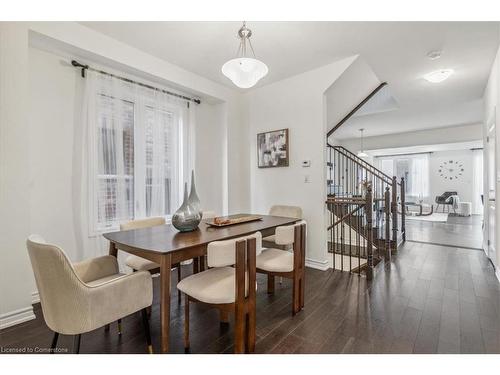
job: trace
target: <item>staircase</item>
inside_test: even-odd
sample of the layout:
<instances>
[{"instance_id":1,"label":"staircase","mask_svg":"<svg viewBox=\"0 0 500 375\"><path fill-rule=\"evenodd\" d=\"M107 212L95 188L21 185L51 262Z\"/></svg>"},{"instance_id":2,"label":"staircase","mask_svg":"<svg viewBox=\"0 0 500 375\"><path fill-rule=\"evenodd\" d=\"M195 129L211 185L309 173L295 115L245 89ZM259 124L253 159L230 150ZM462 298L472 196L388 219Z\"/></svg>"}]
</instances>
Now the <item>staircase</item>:
<instances>
[{"instance_id":1,"label":"staircase","mask_svg":"<svg viewBox=\"0 0 500 375\"><path fill-rule=\"evenodd\" d=\"M391 177L343 147L327 144L327 190L328 194L326 203L329 214L328 230L328 250L333 256L333 268L338 270L361 274L365 274L368 279L372 278L374 266L383 259L389 261L401 242L405 241L405 227L404 194L405 190L404 179L398 182L395 176Z\"/></svg>"}]
</instances>

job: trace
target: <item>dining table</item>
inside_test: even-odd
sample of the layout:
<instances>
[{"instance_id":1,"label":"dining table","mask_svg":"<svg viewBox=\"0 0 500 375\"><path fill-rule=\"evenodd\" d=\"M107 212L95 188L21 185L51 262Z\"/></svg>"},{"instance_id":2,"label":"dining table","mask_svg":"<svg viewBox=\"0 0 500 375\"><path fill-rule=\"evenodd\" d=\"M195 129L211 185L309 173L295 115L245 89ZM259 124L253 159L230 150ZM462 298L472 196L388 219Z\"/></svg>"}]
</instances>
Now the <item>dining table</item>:
<instances>
[{"instance_id":1,"label":"dining table","mask_svg":"<svg viewBox=\"0 0 500 375\"><path fill-rule=\"evenodd\" d=\"M144 258L159 264L160 272L160 300L161 352L168 353L169 349L170 303L171 281L171 268L174 264L193 259L193 273L203 269L201 260L206 254L209 242L231 239L251 234L260 231L263 237L274 234L277 227L285 225L292 225L301 219L267 215L258 215L259 219L253 221L218 227L208 224L208 219L201 222L196 230L188 232L179 232L173 225L169 224L144 228L113 232L103 234L109 242L109 254L116 257L118 250ZM234 217L255 216L248 214L239 214Z\"/></svg>"}]
</instances>

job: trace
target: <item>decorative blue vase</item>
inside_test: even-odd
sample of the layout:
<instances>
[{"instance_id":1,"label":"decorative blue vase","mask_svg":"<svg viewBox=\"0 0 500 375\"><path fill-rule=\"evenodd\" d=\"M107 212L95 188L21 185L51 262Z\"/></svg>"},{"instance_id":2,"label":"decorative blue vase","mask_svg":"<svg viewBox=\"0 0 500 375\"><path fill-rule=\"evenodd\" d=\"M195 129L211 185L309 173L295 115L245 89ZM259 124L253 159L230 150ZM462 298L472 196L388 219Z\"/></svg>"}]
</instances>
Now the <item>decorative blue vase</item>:
<instances>
[{"instance_id":1,"label":"decorative blue vase","mask_svg":"<svg viewBox=\"0 0 500 375\"><path fill-rule=\"evenodd\" d=\"M184 184L184 197L183 202L179 209L175 212L172 218L172 223L175 228L181 232L189 232L197 229L200 222L202 218L202 213L200 209L200 201L197 195L195 186L194 181L194 170L192 174L191 188L191 192L188 198L187 189L187 183Z\"/></svg>"}]
</instances>

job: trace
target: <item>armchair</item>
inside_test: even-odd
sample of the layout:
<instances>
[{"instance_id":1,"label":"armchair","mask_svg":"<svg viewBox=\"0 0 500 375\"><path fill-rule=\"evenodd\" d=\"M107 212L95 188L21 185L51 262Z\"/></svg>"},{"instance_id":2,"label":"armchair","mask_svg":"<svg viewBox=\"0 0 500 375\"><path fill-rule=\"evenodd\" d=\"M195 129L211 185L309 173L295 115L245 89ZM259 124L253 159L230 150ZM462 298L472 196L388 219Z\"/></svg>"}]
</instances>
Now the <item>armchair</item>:
<instances>
[{"instance_id":1,"label":"armchair","mask_svg":"<svg viewBox=\"0 0 500 375\"><path fill-rule=\"evenodd\" d=\"M448 213L450 207L453 207L453 199L449 199L453 196L457 195L459 194L455 191L449 191L445 192L441 195L435 197L435 202L437 205L436 212L438 212L440 204L441 205L443 206L443 214L444 212L445 206L448 206Z\"/></svg>"},{"instance_id":2,"label":"armchair","mask_svg":"<svg viewBox=\"0 0 500 375\"><path fill-rule=\"evenodd\" d=\"M46 324L54 333L51 349L52 354L56 346L59 334L74 335L74 352L79 353L81 334L97 329L131 314L141 310L149 352L152 353L152 347L146 308L152 305L152 282L151 275L147 272L138 272L128 275L119 273L117 259L112 256L103 256L72 264L62 249L57 246L47 243L40 236L32 235L27 239L27 247L40 297L43 314Z\"/></svg>"}]
</instances>

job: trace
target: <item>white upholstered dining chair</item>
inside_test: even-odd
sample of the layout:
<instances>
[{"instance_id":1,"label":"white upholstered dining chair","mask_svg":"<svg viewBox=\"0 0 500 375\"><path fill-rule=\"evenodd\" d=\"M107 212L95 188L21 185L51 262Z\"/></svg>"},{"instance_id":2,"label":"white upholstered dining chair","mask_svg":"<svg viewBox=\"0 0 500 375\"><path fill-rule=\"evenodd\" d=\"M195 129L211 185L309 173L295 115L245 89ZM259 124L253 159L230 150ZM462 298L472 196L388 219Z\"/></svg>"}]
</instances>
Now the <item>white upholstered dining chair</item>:
<instances>
[{"instance_id":1,"label":"white upholstered dining chair","mask_svg":"<svg viewBox=\"0 0 500 375\"><path fill-rule=\"evenodd\" d=\"M275 281L275 276L292 279L293 284L292 301L292 313L295 314L301 310L304 306L305 247L306 239L306 222L302 220L294 225L282 226L276 228L275 237L276 244L285 246L292 247L292 251L273 248L264 249L256 258L256 263L257 273L262 273L267 274L268 280L268 293L274 293Z\"/></svg>"},{"instance_id":2,"label":"white upholstered dining chair","mask_svg":"<svg viewBox=\"0 0 500 375\"><path fill-rule=\"evenodd\" d=\"M130 267L134 272L139 271L147 271L152 274L160 273L160 265L154 262L135 255L128 255L125 261L126 265ZM120 230L122 231L145 228L163 225L166 223L165 218L161 217L152 217L150 218L133 220L125 223L120 224ZM180 281L182 277L181 265L177 263L172 265L172 268L177 268L177 273L178 281ZM178 297L178 303L181 304L181 296L179 292Z\"/></svg>"},{"instance_id":3,"label":"white upholstered dining chair","mask_svg":"<svg viewBox=\"0 0 500 375\"><path fill-rule=\"evenodd\" d=\"M273 205L269 211L269 215L275 216L288 217L299 219L302 219L302 211L301 207L296 206L278 205ZM272 248L286 250L290 250L292 246L286 245L281 245L276 243L275 239L275 235L271 235L263 238L263 248Z\"/></svg>"},{"instance_id":4,"label":"white upholstered dining chair","mask_svg":"<svg viewBox=\"0 0 500 375\"><path fill-rule=\"evenodd\" d=\"M177 287L185 296L185 317L184 340L185 351L188 351L190 346L189 337L189 306L190 302L202 303L218 309L223 314L235 313L235 325L234 332L235 336L234 347L235 353L242 353L246 351L253 352L255 348L255 335L256 313L255 305L256 291L256 257L262 250L261 245L262 239L260 231L252 235L229 240L212 242L207 245L207 261L209 269L189 276L178 283Z\"/></svg>"},{"instance_id":5,"label":"white upholstered dining chair","mask_svg":"<svg viewBox=\"0 0 500 375\"><path fill-rule=\"evenodd\" d=\"M59 334L74 335L74 352L79 353L81 334L97 329L138 311L142 311L142 316L149 352L152 353L152 347L146 308L151 306L153 296L151 275L145 271L127 275L119 273L117 259L112 256L103 256L72 264L62 249L55 245L46 243L44 239L37 235L31 235L26 242L40 298L44 318L47 325L54 333L51 348L53 354L57 344Z\"/></svg>"}]
</instances>

